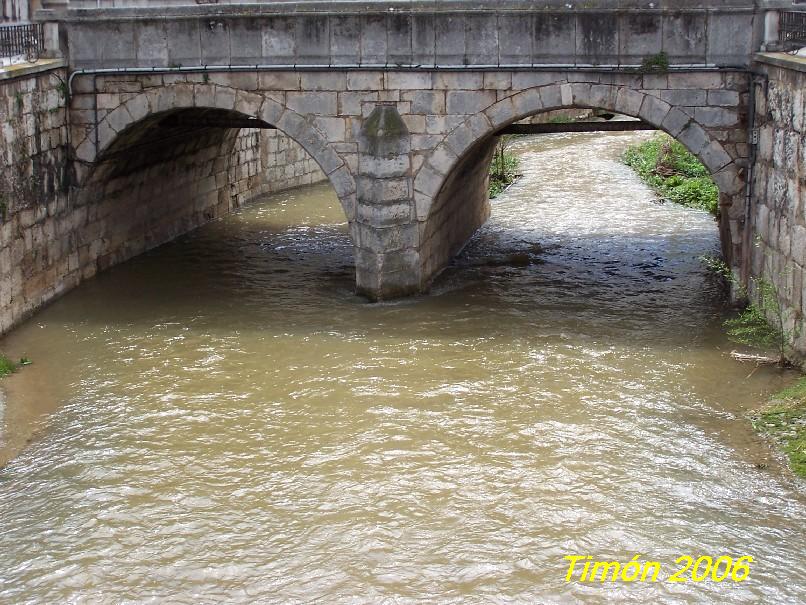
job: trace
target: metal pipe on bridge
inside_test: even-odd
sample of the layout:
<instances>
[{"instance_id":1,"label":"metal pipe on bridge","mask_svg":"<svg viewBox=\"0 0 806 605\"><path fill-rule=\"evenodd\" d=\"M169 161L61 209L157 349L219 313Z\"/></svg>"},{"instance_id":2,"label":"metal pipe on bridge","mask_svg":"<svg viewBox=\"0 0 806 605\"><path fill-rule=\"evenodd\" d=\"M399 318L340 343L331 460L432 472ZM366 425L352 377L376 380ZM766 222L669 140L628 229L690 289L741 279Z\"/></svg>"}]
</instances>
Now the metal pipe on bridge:
<instances>
[{"instance_id":1,"label":"metal pipe on bridge","mask_svg":"<svg viewBox=\"0 0 806 605\"><path fill-rule=\"evenodd\" d=\"M613 132L626 131L657 130L657 127L642 120L616 120L599 122L588 121L559 123L521 124L513 124L502 129L496 134L503 135L520 135L571 132Z\"/></svg>"}]
</instances>

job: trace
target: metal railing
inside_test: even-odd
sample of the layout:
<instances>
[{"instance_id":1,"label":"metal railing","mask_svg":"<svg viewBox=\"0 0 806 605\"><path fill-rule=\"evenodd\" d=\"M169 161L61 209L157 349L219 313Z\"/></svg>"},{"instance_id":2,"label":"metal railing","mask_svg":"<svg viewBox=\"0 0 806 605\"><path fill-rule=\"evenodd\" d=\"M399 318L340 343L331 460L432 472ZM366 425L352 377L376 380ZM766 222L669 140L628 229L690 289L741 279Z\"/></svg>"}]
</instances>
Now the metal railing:
<instances>
[{"instance_id":1,"label":"metal railing","mask_svg":"<svg viewBox=\"0 0 806 605\"><path fill-rule=\"evenodd\" d=\"M11 57L21 55L31 62L37 60L44 49L43 24L28 24L26 25L0 26L0 57Z\"/></svg>"},{"instance_id":2,"label":"metal railing","mask_svg":"<svg viewBox=\"0 0 806 605\"><path fill-rule=\"evenodd\" d=\"M783 48L790 47L806 46L806 11L781 11L779 15L779 42Z\"/></svg>"}]
</instances>

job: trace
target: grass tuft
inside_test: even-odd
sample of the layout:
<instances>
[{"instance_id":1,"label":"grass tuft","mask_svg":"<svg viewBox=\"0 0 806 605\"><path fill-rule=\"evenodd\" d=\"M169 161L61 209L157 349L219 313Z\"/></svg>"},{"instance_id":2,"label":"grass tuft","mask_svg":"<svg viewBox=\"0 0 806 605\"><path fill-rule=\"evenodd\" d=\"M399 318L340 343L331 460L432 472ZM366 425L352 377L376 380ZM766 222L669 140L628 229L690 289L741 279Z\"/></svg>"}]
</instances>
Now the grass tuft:
<instances>
[{"instance_id":1,"label":"grass tuft","mask_svg":"<svg viewBox=\"0 0 806 605\"><path fill-rule=\"evenodd\" d=\"M16 364L5 356L0 355L0 377L3 377L15 372L17 368Z\"/></svg>"},{"instance_id":2,"label":"grass tuft","mask_svg":"<svg viewBox=\"0 0 806 605\"><path fill-rule=\"evenodd\" d=\"M788 457L790 467L795 474L802 478L806 478L806 377L799 380L796 384L776 394L765 409L751 415L754 429L760 433L769 437L774 441Z\"/></svg>"}]
</instances>

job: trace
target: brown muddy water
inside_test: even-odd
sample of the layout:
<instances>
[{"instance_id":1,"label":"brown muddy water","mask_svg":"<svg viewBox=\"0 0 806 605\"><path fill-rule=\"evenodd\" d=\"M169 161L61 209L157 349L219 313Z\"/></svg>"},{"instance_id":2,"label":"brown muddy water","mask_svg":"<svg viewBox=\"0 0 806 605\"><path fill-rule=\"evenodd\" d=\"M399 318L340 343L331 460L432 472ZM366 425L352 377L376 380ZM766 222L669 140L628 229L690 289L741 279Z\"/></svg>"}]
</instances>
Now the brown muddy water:
<instances>
[{"instance_id":1,"label":"brown muddy water","mask_svg":"<svg viewBox=\"0 0 806 605\"><path fill-rule=\"evenodd\" d=\"M493 204L493 216L427 296L386 304L369 304L354 295L351 249L340 207L326 185L272 197L91 280L52 305L0 342L6 354L31 356L35 363L4 382L9 395L0 412L5 467L0 470L0 603L799 603L806 593L803 492L750 431L743 414L792 377L734 362L719 327L724 313L718 288L697 259L718 249L716 223L702 212L652 203L653 195L618 158L624 148L647 134L575 135L524 140L517 144L526 176ZM567 554L627 562L635 555L662 563L666 579L679 555L754 556L746 582L566 584Z\"/></svg>"}]
</instances>

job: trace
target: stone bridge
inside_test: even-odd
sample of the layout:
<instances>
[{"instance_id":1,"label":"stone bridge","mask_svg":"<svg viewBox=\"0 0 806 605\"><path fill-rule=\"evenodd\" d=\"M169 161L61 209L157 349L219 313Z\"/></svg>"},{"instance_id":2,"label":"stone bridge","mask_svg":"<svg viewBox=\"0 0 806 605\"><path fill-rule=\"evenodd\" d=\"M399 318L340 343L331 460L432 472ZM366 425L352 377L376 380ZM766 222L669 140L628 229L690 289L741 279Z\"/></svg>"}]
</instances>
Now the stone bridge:
<instances>
[{"instance_id":1,"label":"stone bridge","mask_svg":"<svg viewBox=\"0 0 806 605\"><path fill-rule=\"evenodd\" d=\"M532 1L224 2L109 0L44 0L36 18L46 21L49 41L59 40L64 63L53 60L49 71L0 84L0 136L7 152L0 157L0 321L0 333L41 305L99 271L170 240L284 183L310 182L311 174L329 179L342 204L355 250L357 290L374 301L423 292L490 214L485 175L499 134L513 123L546 111L570 108L596 108L639 118L681 141L708 167L721 191L720 234L726 258L743 280L764 268L748 243L765 234L777 267L795 266L794 274L806 273L806 261L792 265L789 231L801 227L777 193L799 191L799 173L782 172L777 127L799 132L786 112L768 113L770 129L761 133L764 186L755 188L766 215L752 208L754 145L748 139L754 104L766 104L765 90L751 74L777 14L746 0L717 0L695 5L686 0L652 3L603 1L577 8L552 0L537 7ZM289 154L276 141L293 139L296 153L307 152L304 166L267 169L266 153L276 158ZM804 296L792 294L786 305L801 319ZM792 76L784 98L803 103ZM800 292L794 280L787 292Z\"/></svg>"},{"instance_id":2,"label":"stone bridge","mask_svg":"<svg viewBox=\"0 0 806 605\"><path fill-rule=\"evenodd\" d=\"M707 165L722 192L721 234L725 255L740 270L745 219L743 177L747 147L748 66L759 43L762 18L750 2L720 2L707 9L678 2L653 8L604 2L597 9L534 8L534 2L332 2L195 5L155 8L81 8L94 2L74 2L63 17L71 70L71 141L77 162L75 204L89 213L79 239L89 245L86 261L104 268L160 243L242 203L259 179L257 166L239 165L231 152L239 132L275 127L303 146L329 178L343 206L355 248L358 290L374 300L422 292L490 214L484 179L498 133L508 125L544 111L568 108L598 108L640 118L678 139ZM653 64L669 60L668 68L652 69Z\"/></svg>"}]
</instances>

